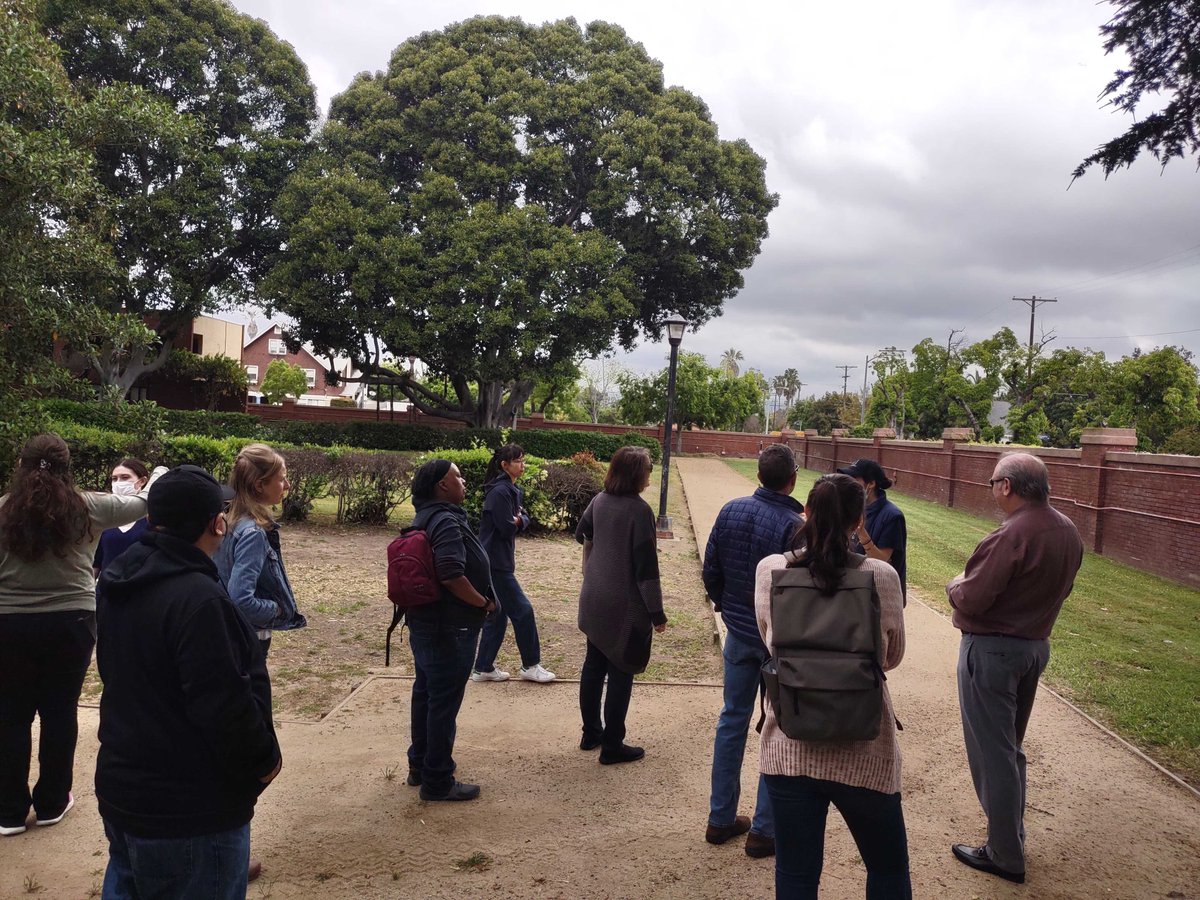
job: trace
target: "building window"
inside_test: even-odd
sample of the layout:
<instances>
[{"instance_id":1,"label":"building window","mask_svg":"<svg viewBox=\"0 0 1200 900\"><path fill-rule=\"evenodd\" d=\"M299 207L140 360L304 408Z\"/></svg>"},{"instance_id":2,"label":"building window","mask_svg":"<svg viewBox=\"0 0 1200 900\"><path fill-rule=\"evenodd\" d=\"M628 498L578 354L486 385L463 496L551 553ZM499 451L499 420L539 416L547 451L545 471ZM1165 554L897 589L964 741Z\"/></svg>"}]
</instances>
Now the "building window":
<instances>
[{"instance_id":1,"label":"building window","mask_svg":"<svg viewBox=\"0 0 1200 900\"><path fill-rule=\"evenodd\" d=\"M191 353L198 355L203 355L203 336L198 334L193 334L191 341Z\"/></svg>"},{"instance_id":2,"label":"building window","mask_svg":"<svg viewBox=\"0 0 1200 900\"><path fill-rule=\"evenodd\" d=\"M268 344L268 351L271 356L285 356L287 353L287 348L284 340L277 338L270 338Z\"/></svg>"},{"instance_id":3,"label":"building window","mask_svg":"<svg viewBox=\"0 0 1200 900\"><path fill-rule=\"evenodd\" d=\"M258 383L258 365L250 365L245 367L246 371L248 384L255 385Z\"/></svg>"},{"instance_id":4,"label":"building window","mask_svg":"<svg viewBox=\"0 0 1200 900\"><path fill-rule=\"evenodd\" d=\"M307 387L311 389L316 386L316 370L311 368L307 368L303 370L306 376L307 382Z\"/></svg>"}]
</instances>

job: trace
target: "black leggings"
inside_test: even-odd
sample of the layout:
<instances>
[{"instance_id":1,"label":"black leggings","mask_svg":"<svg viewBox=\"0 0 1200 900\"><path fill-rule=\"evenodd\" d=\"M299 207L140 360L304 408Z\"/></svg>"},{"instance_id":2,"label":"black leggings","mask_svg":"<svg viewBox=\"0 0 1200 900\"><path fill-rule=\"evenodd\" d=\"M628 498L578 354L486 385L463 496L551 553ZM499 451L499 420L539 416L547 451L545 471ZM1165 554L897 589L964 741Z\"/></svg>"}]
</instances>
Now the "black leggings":
<instances>
[{"instance_id":1,"label":"black leggings","mask_svg":"<svg viewBox=\"0 0 1200 900\"><path fill-rule=\"evenodd\" d=\"M594 740L599 739L603 748L609 750L616 750L622 745L626 733L625 720L630 701L634 676L618 668L589 640L587 644L587 651L580 677L580 707L584 739ZM603 693L603 722L601 718L601 701ZM604 684L607 676L608 689L604 694Z\"/></svg>"}]
</instances>

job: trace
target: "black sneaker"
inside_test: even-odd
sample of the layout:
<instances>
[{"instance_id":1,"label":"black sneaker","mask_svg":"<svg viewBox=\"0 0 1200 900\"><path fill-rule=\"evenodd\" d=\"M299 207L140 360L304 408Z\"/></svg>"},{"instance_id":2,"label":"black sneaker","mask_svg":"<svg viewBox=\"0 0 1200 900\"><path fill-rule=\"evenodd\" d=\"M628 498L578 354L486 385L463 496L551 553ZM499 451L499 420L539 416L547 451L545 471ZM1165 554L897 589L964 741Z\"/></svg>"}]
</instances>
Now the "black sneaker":
<instances>
[{"instance_id":1,"label":"black sneaker","mask_svg":"<svg viewBox=\"0 0 1200 900\"><path fill-rule=\"evenodd\" d=\"M581 739L579 746L582 751L590 751L595 749L601 745L601 739L598 737L592 737L585 734Z\"/></svg>"},{"instance_id":2,"label":"black sneaker","mask_svg":"<svg viewBox=\"0 0 1200 900\"><path fill-rule=\"evenodd\" d=\"M410 768L407 776L405 780L406 785L411 786L420 786L422 782L422 776L420 770Z\"/></svg>"},{"instance_id":3,"label":"black sneaker","mask_svg":"<svg viewBox=\"0 0 1200 900\"><path fill-rule=\"evenodd\" d=\"M476 784L470 784L456 781L445 794L435 796L428 793L423 785L420 791L420 798L425 801L467 801L475 799L480 796L480 787Z\"/></svg>"},{"instance_id":4,"label":"black sneaker","mask_svg":"<svg viewBox=\"0 0 1200 900\"><path fill-rule=\"evenodd\" d=\"M599 758L600 764L609 765L631 762L643 758L645 754L644 748L627 745L623 743L613 750L602 749Z\"/></svg>"}]
</instances>

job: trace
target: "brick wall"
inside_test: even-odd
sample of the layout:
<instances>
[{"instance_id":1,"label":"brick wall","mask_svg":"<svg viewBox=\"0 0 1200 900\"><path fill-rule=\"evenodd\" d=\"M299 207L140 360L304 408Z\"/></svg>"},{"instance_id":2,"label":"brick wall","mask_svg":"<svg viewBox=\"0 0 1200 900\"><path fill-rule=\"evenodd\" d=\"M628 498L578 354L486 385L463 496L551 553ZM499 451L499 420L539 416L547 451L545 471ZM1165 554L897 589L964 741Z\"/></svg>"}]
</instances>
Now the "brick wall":
<instances>
[{"instance_id":1,"label":"brick wall","mask_svg":"<svg viewBox=\"0 0 1200 900\"><path fill-rule=\"evenodd\" d=\"M1200 588L1200 468L1200 458L1126 452L1137 443L1131 429L1087 429L1080 450L1031 449L1048 467L1054 506L1070 518L1079 529L1087 548L1140 569ZM765 444L786 441L792 447L802 468L825 473L864 457L876 459L903 493L986 517L999 519L988 482L999 456L1009 450L1001 446L968 444L963 430L949 429L942 442L894 440L883 429L872 439L820 436L813 433L776 435L688 430L683 433L683 452L754 459ZM282 407L249 406L247 410L265 419L296 419L312 421L392 420L396 423L464 427L460 422L428 416L412 410L390 416L385 411L287 405ZM517 419L518 428L561 428L617 434L636 431L661 440L662 428L555 422L537 416Z\"/></svg>"}]
</instances>

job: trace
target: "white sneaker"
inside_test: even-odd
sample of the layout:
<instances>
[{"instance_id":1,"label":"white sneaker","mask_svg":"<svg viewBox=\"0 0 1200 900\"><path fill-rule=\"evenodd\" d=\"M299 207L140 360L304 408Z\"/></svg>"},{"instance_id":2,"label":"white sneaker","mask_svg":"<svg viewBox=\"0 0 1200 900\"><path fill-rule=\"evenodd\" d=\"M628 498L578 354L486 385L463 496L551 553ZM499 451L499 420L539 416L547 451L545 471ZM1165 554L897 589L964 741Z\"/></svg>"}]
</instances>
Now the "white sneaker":
<instances>
[{"instance_id":1,"label":"white sneaker","mask_svg":"<svg viewBox=\"0 0 1200 900\"><path fill-rule=\"evenodd\" d=\"M26 831L26 826L23 824L18 826L0 826L0 836L11 836L23 833Z\"/></svg>"},{"instance_id":2,"label":"white sneaker","mask_svg":"<svg viewBox=\"0 0 1200 900\"><path fill-rule=\"evenodd\" d=\"M474 682L501 682L510 679L510 673L502 670L498 667L494 667L491 671L483 672L476 670L471 673L471 680Z\"/></svg>"},{"instance_id":3,"label":"white sneaker","mask_svg":"<svg viewBox=\"0 0 1200 900\"><path fill-rule=\"evenodd\" d=\"M538 683L548 683L556 679L556 675L542 667L539 663L532 667L519 669L521 678L527 680Z\"/></svg>"},{"instance_id":4,"label":"white sneaker","mask_svg":"<svg viewBox=\"0 0 1200 900\"><path fill-rule=\"evenodd\" d=\"M73 807L75 802L73 794L69 792L67 805L57 817L47 819L38 818L35 823L39 826L49 826L59 823Z\"/></svg>"}]
</instances>

